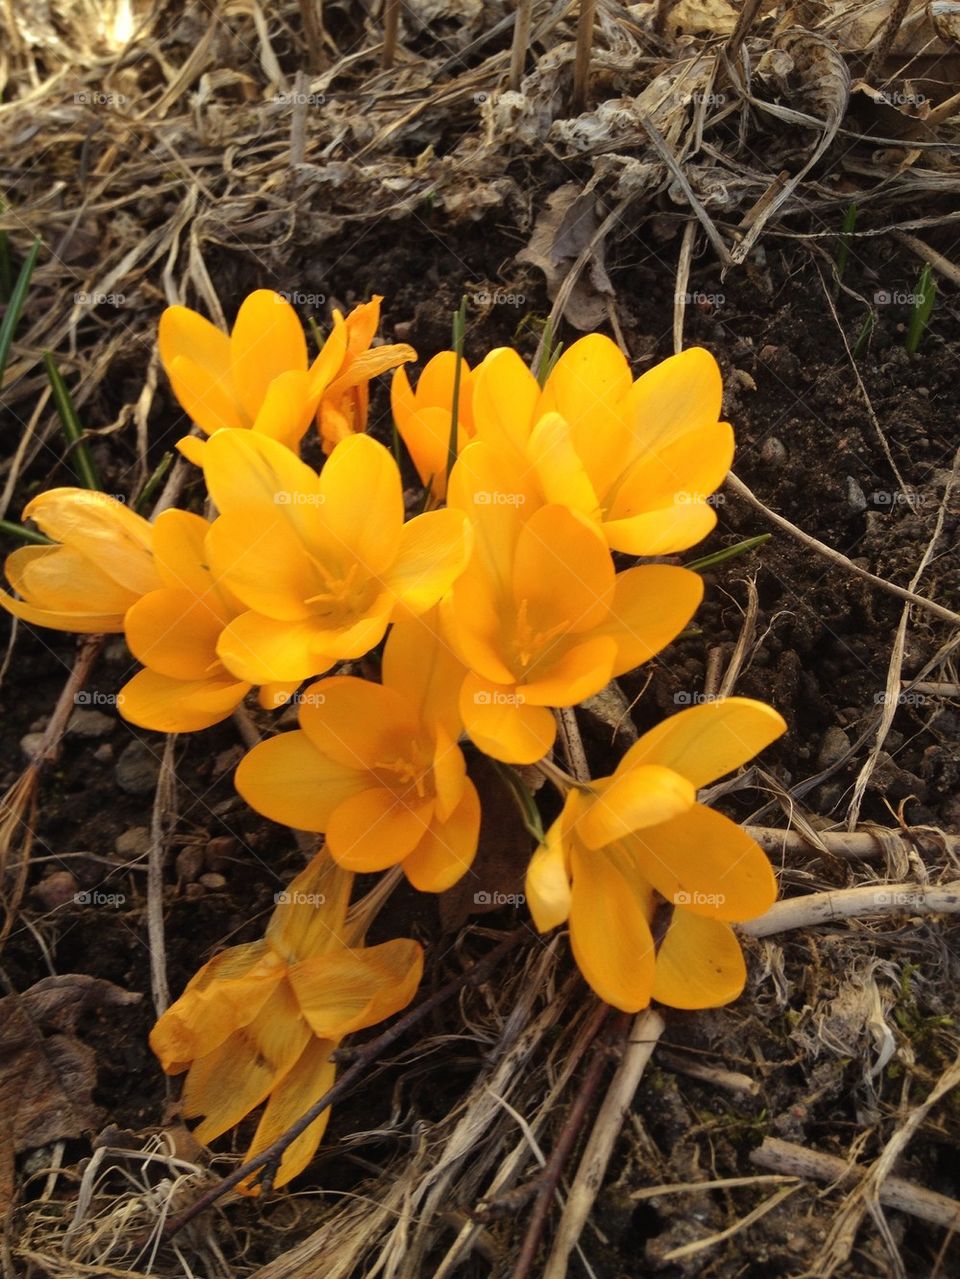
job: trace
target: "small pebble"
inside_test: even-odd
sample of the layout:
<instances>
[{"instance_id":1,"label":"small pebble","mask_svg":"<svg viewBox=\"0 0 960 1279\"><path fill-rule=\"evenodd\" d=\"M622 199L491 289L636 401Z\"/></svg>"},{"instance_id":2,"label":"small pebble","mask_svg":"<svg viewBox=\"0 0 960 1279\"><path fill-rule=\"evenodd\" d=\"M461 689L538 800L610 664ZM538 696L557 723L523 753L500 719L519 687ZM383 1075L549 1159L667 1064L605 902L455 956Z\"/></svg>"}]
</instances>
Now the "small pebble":
<instances>
[{"instance_id":1,"label":"small pebble","mask_svg":"<svg viewBox=\"0 0 960 1279\"><path fill-rule=\"evenodd\" d=\"M208 872L201 875L198 881L203 887L212 891L222 890L227 884L226 878L221 874L212 872Z\"/></svg>"},{"instance_id":2,"label":"small pebble","mask_svg":"<svg viewBox=\"0 0 960 1279\"><path fill-rule=\"evenodd\" d=\"M151 834L149 828L142 826L136 826L128 829L117 837L114 844L115 851L121 856L128 858L144 856L149 852L151 844Z\"/></svg>"},{"instance_id":3,"label":"small pebble","mask_svg":"<svg viewBox=\"0 0 960 1279\"><path fill-rule=\"evenodd\" d=\"M188 883L184 889L184 896L188 899L196 899L204 896L206 891L202 884L198 883Z\"/></svg>"},{"instance_id":4,"label":"small pebble","mask_svg":"<svg viewBox=\"0 0 960 1279\"><path fill-rule=\"evenodd\" d=\"M197 880L203 870L204 858L203 850L197 843L184 847L177 855L175 861L175 871L177 879L185 883L190 884Z\"/></svg>"},{"instance_id":5,"label":"small pebble","mask_svg":"<svg viewBox=\"0 0 960 1279\"><path fill-rule=\"evenodd\" d=\"M114 731L117 722L115 718L100 711L80 708L74 711L69 720L66 732L70 735L86 739L97 739L106 736Z\"/></svg>"},{"instance_id":6,"label":"small pebble","mask_svg":"<svg viewBox=\"0 0 960 1279\"><path fill-rule=\"evenodd\" d=\"M30 897L42 910L51 911L59 908L73 901L79 889L78 882L72 873L64 869L50 874L31 889Z\"/></svg>"},{"instance_id":7,"label":"small pebble","mask_svg":"<svg viewBox=\"0 0 960 1279\"><path fill-rule=\"evenodd\" d=\"M43 742L44 734L38 731L25 734L20 741L21 749L28 760L33 760L38 753Z\"/></svg>"},{"instance_id":8,"label":"small pebble","mask_svg":"<svg viewBox=\"0 0 960 1279\"><path fill-rule=\"evenodd\" d=\"M786 447L779 438L771 436L766 439L761 449L761 460L770 467L780 467L786 462L788 455Z\"/></svg>"},{"instance_id":9,"label":"small pebble","mask_svg":"<svg viewBox=\"0 0 960 1279\"><path fill-rule=\"evenodd\" d=\"M847 503L851 510L858 514L866 510L867 506L867 499L861 486L857 480L853 477L848 475L846 479L847 499Z\"/></svg>"},{"instance_id":10,"label":"small pebble","mask_svg":"<svg viewBox=\"0 0 960 1279\"><path fill-rule=\"evenodd\" d=\"M839 726L832 726L827 729L822 738L816 762L818 770L826 769L835 763L846 754L850 744L845 732Z\"/></svg>"},{"instance_id":11,"label":"small pebble","mask_svg":"<svg viewBox=\"0 0 960 1279\"><path fill-rule=\"evenodd\" d=\"M113 746L109 743L105 742L99 745L93 753L93 757L95 761L103 763L113 762L114 754Z\"/></svg>"},{"instance_id":12,"label":"small pebble","mask_svg":"<svg viewBox=\"0 0 960 1279\"><path fill-rule=\"evenodd\" d=\"M130 795L141 796L154 793L159 776L160 764L159 756L139 740L133 740L126 746L116 762L114 771L116 780L121 790Z\"/></svg>"},{"instance_id":13,"label":"small pebble","mask_svg":"<svg viewBox=\"0 0 960 1279\"><path fill-rule=\"evenodd\" d=\"M228 869L230 862L234 860L239 847L239 841L232 835L222 835L210 839L206 846L204 853L204 862L207 869L212 872L221 873Z\"/></svg>"}]
</instances>

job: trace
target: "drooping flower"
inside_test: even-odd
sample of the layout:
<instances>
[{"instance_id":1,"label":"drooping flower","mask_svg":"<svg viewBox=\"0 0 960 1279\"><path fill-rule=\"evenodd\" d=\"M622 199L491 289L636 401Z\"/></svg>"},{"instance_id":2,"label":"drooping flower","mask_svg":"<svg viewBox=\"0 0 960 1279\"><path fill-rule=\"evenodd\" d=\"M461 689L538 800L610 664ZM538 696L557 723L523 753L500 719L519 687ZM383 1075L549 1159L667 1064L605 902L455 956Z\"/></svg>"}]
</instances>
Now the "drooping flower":
<instances>
[{"instance_id":1,"label":"drooping flower","mask_svg":"<svg viewBox=\"0 0 960 1279\"><path fill-rule=\"evenodd\" d=\"M149 1040L166 1074L187 1073L181 1100L186 1118L204 1117L194 1132L198 1140L208 1144L266 1102L246 1158L252 1158L273 1143L333 1084L336 1068L330 1056L347 1034L376 1024L404 1008L414 996L422 973L422 948L412 939L395 939L373 947L362 945L371 912L362 904L347 914L353 876L339 868L321 851L278 899L263 940L222 950L192 978L182 995L157 1021ZM329 1118L329 1108L286 1149L274 1183L281 1187L301 1172L313 1157ZM241 1183L240 1190L259 1191Z\"/></svg>"},{"instance_id":2,"label":"drooping flower","mask_svg":"<svg viewBox=\"0 0 960 1279\"><path fill-rule=\"evenodd\" d=\"M703 1008L730 1002L742 991L746 971L738 941L729 925L762 914L776 899L776 880L762 848L736 823L696 801L696 790L749 760L786 730L782 716L763 703L743 698L727 698L683 711L651 729L627 751L613 775L568 792L562 812L531 861L526 880L527 901L540 932L569 920L573 956L587 981L602 999L625 1011L639 1011L653 998L679 1008ZM651 929L659 898L674 910L658 950Z\"/></svg>"},{"instance_id":3,"label":"drooping flower","mask_svg":"<svg viewBox=\"0 0 960 1279\"><path fill-rule=\"evenodd\" d=\"M22 518L32 520L56 545L23 547L12 552L5 561L6 576L20 600L0 591L0 606L15 616L32 624L79 633L120 632L128 609L160 584L153 558L153 529L147 521L105 493L78 488L58 488L44 492L27 503Z\"/></svg>"},{"instance_id":4,"label":"drooping flower","mask_svg":"<svg viewBox=\"0 0 960 1279\"><path fill-rule=\"evenodd\" d=\"M257 812L298 829L325 832L327 849L339 864L353 871L376 871L401 863L410 882L421 891L441 892L467 872L476 852L480 819L480 802L456 742L461 729L456 700L465 671L442 640L433 614L394 625L385 644L381 685L350 676L329 678L312 684L300 697L299 730L281 734L255 746L240 763L235 779L238 791Z\"/></svg>"},{"instance_id":5,"label":"drooping flower","mask_svg":"<svg viewBox=\"0 0 960 1279\"><path fill-rule=\"evenodd\" d=\"M358 309L346 320L336 311L332 330L314 361L308 365L307 345L301 322L286 298L270 290L257 290L244 300L229 336L190 308L175 306L165 309L159 324L159 354L178 401L207 436L220 429L252 429L296 450L325 398L343 378L354 379L341 385L334 398L339 404L351 386L358 394L368 377L416 356L410 347L378 348L371 363L365 364L358 344L367 332L370 306L378 314L379 300ZM205 443L189 436L177 443L182 453L201 466Z\"/></svg>"},{"instance_id":6,"label":"drooping flower","mask_svg":"<svg viewBox=\"0 0 960 1279\"><path fill-rule=\"evenodd\" d=\"M216 653L222 630L246 609L210 571L205 543L212 525L202 517L172 508L160 514L153 526L155 564L163 586L141 597L126 613L124 628L130 651L146 667L129 680L118 697L118 708L125 719L141 727L162 732L196 731L225 719L243 699L252 686L228 672ZM268 685L259 690L260 703L268 710L284 702L300 681Z\"/></svg>"},{"instance_id":7,"label":"drooping flower","mask_svg":"<svg viewBox=\"0 0 960 1279\"><path fill-rule=\"evenodd\" d=\"M204 449L204 469L208 490L220 513L205 542L214 576L247 608L221 631L216 653L235 678L257 684L286 683L321 674L339 660L361 657L380 641L391 619L421 614L436 603L463 568L470 554L470 522L459 512L444 510L424 514L405 523L400 474L391 453L367 435L350 436L336 447L319 475L286 448L256 432L224 431L213 435Z\"/></svg>"},{"instance_id":8,"label":"drooping flower","mask_svg":"<svg viewBox=\"0 0 960 1279\"><path fill-rule=\"evenodd\" d=\"M613 341L601 335L589 335L577 341L559 358L542 391L514 349L503 348L490 352L474 374L473 411L476 440L513 464L516 487L527 495L528 504L560 502L600 525L611 549L646 557L686 550L711 532L717 517L709 499L729 471L733 455L733 434L730 425L719 420L723 383L715 359L703 348L691 348L665 360L634 381L625 358Z\"/></svg>"},{"instance_id":9,"label":"drooping flower","mask_svg":"<svg viewBox=\"0 0 960 1279\"><path fill-rule=\"evenodd\" d=\"M404 368L397 368L391 384L391 406L397 430L408 450L423 484L429 487L435 501L443 501L446 495L455 377L457 357L455 351L444 351L433 357L424 368L413 391ZM458 400L457 447L458 452L474 437L472 406L473 375L466 361L462 359Z\"/></svg>"},{"instance_id":10,"label":"drooping flower","mask_svg":"<svg viewBox=\"0 0 960 1279\"><path fill-rule=\"evenodd\" d=\"M417 358L413 348L404 343L376 346L372 345L380 319L381 296L375 295L369 302L357 306L344 320L347 338L346 352L338 373L321 397L317 417L318 425L325 453L330 453L336 444L350 435L364 431L367 424L369 400L369 383L372 378ZM341 320L340 311L334 310L334 320Z\"/></svg>"},{"instance_id":11,"label":"drooping flower","mask_svg":"<svg viewBox=\"0 0 960 1279\"><path fill-rule=\"evenodd\" d=\"M460 710L468 734L483 751L508 763L532 763L547 753L555 740L556 726L550 708L571 706L601 690L612 679L646 661L680 634L700 603L704 584L698 574L668 565L643 565L616 574L607 544L595 525L565 505L547 504L526 515L526 495L516 487L513 470L489 449L473 444L465 449L452 472L448 507L469 513L474 530L474 555L441 607L448 639L469 671L461 689Z\"/></svg>"}]
</instances>

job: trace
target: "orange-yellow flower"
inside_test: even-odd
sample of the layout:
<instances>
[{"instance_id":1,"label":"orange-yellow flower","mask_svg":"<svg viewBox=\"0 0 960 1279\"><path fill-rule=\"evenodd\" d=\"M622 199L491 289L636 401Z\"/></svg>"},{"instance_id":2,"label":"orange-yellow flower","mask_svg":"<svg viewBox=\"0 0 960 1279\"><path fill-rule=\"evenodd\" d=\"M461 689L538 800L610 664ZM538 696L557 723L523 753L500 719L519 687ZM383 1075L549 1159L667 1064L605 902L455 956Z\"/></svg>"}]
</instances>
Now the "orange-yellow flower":
<instances>
[{"instance_id":1,"label":"orange-yellow flower","mask_svg":"<svg viewBox=\"0 0 960 1279\"><path fill-rule=\"evenodd\" d=\"M256 811L298 829L325 832L327 848L338 863L351 871L376 871L401 863L409 880L422 891L441 892L458 880L469 868L476 852L480 818L480 801L456 742L461 727L456 709L457 690L465 672L441 640L432 617L395 624L385 644L381 685L353 677L334 677L312 684L300 698L299 729L259 743L241 762L236 775L237 790Z\"/></svg>"},{"instance_id":2,"label":"orange-yellow flower","mask_svg":"<svg viewBox=\"0 0 960 1279\"><path fill-rule=\"evenodd\" d=\"M691 348L660 363L634 382L625 358L613 341L601 335L589 335L574 343L560 358L542 390L515 351L506 347L490 353L474 374L473 413L476 440L513 464L516 489L525 492L529 503L560 502L600 525L611 549L647 557L685 550L709 534L717 519L709 499L729 470L733 454L732 427L719 420L722 386L716 360L702 348Z\"/></svg>"},{"instance_id":3,"label":"orange-yellow flower","mask_svg":"<svg viewBox=\"0 0 960 1279\"><path fill-rule=\"evenodd\" d=\"M79 633L121 632L128 608L160 584L153 558L151 525L120 502L103 493L77 488L59 488L43 492L26 505L22 518L31 520L58 545L23 547L12 552L5 561L6 576L20 600L0 591L0 605L13 615L32 624Z\"/></svg>"},{"instance_id":4,"label":"orange-yellow flower","mask_svg":"<svg viewBox=\"0 0 960 1279\"><path fill-rule=\"evenodd\" d=\"M350 435L364 431L367 425L369 398L369 380L416 358L414 349L406 344L371 346L379 324L382 297L376 294L369 302L357 306L344 320L347 339L346 353L336 376L322 395L317 416L318 425L325 453L330 453L336 444ZM341 318L340 312L335 310L334 317L337 323Z\"/></svg>"},{"instance_id":5,"label":"orange-yellow flower","mask_svg":"<svg viewBox=\"0 0 960 1279\"><path fill-rule=\"evenodd\" d=\"M475 443L465 449L452 473L449 506L470 513L476 539L472 561L441 606L449 642L469 671L461 689L460 710L468 734L483 751L508 763L532 763L549 752L557 731L550 707L569 707L598 692L613 678L646 661L678 635L700 604L703 586L698 574L668 565L642 565L616 574L607 543L595 525L564 505L547 504L526 515L526 496L515 488L511 467Z\"/></svg>"},{"instance_id":6,"label":"orange-yellow flower","mask_svg":"<svg viewBox=\"0 0 960 1279\"><path fill-rule=\"evenodd\" d=\"M776 898L776 881L764 851L739 825L695 801L697 789L746 762L785 731L786 725L776 710L751 699L729 698L686 710L654 727L628 750L613 775L570 791L561 814L534 855L527 873L526 896L536 925L542 932L569 920L572 949L581 972L600 997L624 1011L639 1011L653 998L677 1008L704 1008L729 1002L740 994L746 977L742 953L729 922L749 919L764 912ZM651 928L660 895L674 910L661 946L656 951Z\"/></svg>"},{"instance_id":7,"label":"orange-yellow flower","mask_svg":"<svg viewBox=\"0 0 960 1279\"><path fill-rule=\"evenodd\" d=\"M208 490L220 513L205 541L213 573L247 609L221 631L216 653L235 678L258 684L297 682L328 670L337 661L362 656L381 640L391 619L420 614L434 605L462 570L470 551L470 524L461 513L442 509L405 522L400 474L391 453L367 435L350 436L335 448L319 475L287 448L256 432L226 431L216 433L204 447L204 469Z\"/></svg>"},{"instance_id":8,"label":"orange-yellow flower","mask_svg":"<svg viewBox=\"0 0 960 1279\"><path fill-rule=\"evenodd\" d=\"M453 399L457 357L455 351L445 351L435 355L425 366L413 391L404 368L396 369L391 386L391 404L395 425L408 450L423 484L429 486L435 501L443 501L446 495ZM458 403L457 448L458 452L474 437L472 406L473 375L466 361L462 359Z\"/></svg>"},{"instance_id":9,"label":"orange-yellow flower","mask_svg":"<svg viewBox=\"0 0 960 1279\"><path fill-rule=\"evenodd\" d=\"M126 683L117 700L122 717L141 727L164 732L198 731L228 717L252 687L229 672L217 656L217 645L224 628L246 608L210 571L206 545L211 523L197 515L172 508L159 515L153 526L155 565L163 586L138 599L126 614L124 628L131 652L146 667ZM300 681L263 686L258 696L267 710L284 702Z\"/></svg>"},{"instance_id":10,"label":"orange-yellow flower","mask_svg":"<svg viewBox=\"0 0 960 1279\"><path fill-rule=\"evenodd\" d=\"M190 308L175 306L165 309L159 324L159 354L178 401L207 436L222 428L252 429L297 450L324 397L331 396L333 407L346 405L353 395L356 417L367 379L400 362L416 358L413 349L404 345L363 352L373 335L369 320L379 314L379 298L356 309L346 321L335 311L333 329L310 366L304 332L295 310L283 296L270 290L257 290L244 300L229 336ZM185 437L177 447L200 466L205 444L194 437Z\"/></svg>"},{"instance_id":11,"label":"orange-yellow flower","mask_svg":"<svg viewBox=\"0 0 960 1279\"><path fill-rule=\"evenodd\" d=\"M362 905L347 915L353 876L337 868L322 851L279 897L263 940L222 950L194 976L179 999L158 1019L149 1040L167 1075L188 1071L183 1091L183 1111L186 1118L204 1117L194 1134L207 1144L267 1102L246 1157L252 1158L273 1143L332 1085L336 1069L330 1055L347 1034L374 1025L405 1007L414 996L422 973L422 948L414 941L400 938L370 948L362 945L370 914ZM275 1184L284 1185L301 1172L313 1157L329 1118L329 1108L290 1145L281 1160Z\"/></svg>"}]
</instances>

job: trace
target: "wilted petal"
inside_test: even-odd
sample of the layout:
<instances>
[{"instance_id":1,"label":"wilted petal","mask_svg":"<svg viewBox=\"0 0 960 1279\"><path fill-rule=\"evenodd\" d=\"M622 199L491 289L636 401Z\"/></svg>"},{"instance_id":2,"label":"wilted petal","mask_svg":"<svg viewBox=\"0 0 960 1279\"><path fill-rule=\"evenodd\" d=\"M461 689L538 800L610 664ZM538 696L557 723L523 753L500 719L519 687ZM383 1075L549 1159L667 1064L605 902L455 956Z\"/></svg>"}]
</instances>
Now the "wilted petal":
<instances>
[{"instance_id":1,"label":"wilted petal","mask_svg":"<svg viewBox=\"0 0 960 1279\"><path fill-rule=\"evenodd\" d=\"M396 939L377 946L354 949L339 948L290 967L290 981L303 1014L317 1038L340 1039L355 1031L374 1025L407 1006L416 992L422 974L423 950L417 942L407 939Z\"/></svg>"}]
</instances>

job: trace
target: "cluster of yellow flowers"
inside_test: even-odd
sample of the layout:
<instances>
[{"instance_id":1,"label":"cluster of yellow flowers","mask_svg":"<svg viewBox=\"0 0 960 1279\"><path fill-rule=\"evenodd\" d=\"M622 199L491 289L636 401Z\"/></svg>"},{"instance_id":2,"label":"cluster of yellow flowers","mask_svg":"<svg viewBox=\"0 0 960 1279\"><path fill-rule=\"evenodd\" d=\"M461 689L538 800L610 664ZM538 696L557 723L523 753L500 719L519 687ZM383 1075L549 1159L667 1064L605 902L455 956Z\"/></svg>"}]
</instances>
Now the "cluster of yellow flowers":
<instances>
[{"instance_id":1,"label":"cluster of yellow flowers","mask_svg":"<svg viewBox=\"0 0 960 1279\"><path fill-rule=\"evenodd\" d=\"M481 805L459 744L463 736L503 765L534 765L553 749L558 708L573 707L662 650L686 627L702 598L702 580L694 571L656 561L618 569L613 552L651 560L687 550L715 525L711 496L730 469L734 433L721 418L721 377L713 357L695 347L634 378L618 346L599 334L574 342L540 384L512 348L493 349L474 369L452 350L428 361L414 388L401 365L417 357L406 345L373 346L381 298L339 315L312 365L300 320L282 296L262 289L246 299L229 336L186 307L171 307L160 320L159 353L177 398L207 439L187 435L178 449L202 470L214 518L169 508L151 523L102 493L63 488L42 493L23 512L53 541L10 554L5 569L18 598L0 593L3 607L31 623L84 632L122 631L141 666L117 699L126 720L167 733L202 729L227 717L255 686L265 710L297 700L299 728L261 741L241 760L235 785L254 810L298 830L324 833L325 847L279 906L264 941L217 954L158 1023L151 1042L168 1072L188 1070L186 1113L206 1116L198 1133L210 1140L269 1098L251 1151L263 1150L332 1078L330 1052L344 1035L404 1007L417 988L423 956L410 940L362 948L369 910L346 915L354 874L400 866L416 889L441 893L468 872L477 849ZM540 932L568 922L574 957L599 996L627 1012L656 999L681 1009L720 1005L740 994L746 970L732 924L762 913L775 899L776 881L763 851L736 824L697 802L697 789L744 763L784 731L783 718L759 701L731 697L682 711L639 738L609 777L566 786L563 807L529 864L525 897ZM365 433L370 378L391 368L393 421L425 486L421 512L407 519L400 470L392 452ZM310 1159L323 1127L319 1120L287 1153L278 1182L288 1180ZM329 671L370 654L385 638L378 680ZM299 456L314 422L325 457L319 473Z\"/></svg>"}]
</instances>

